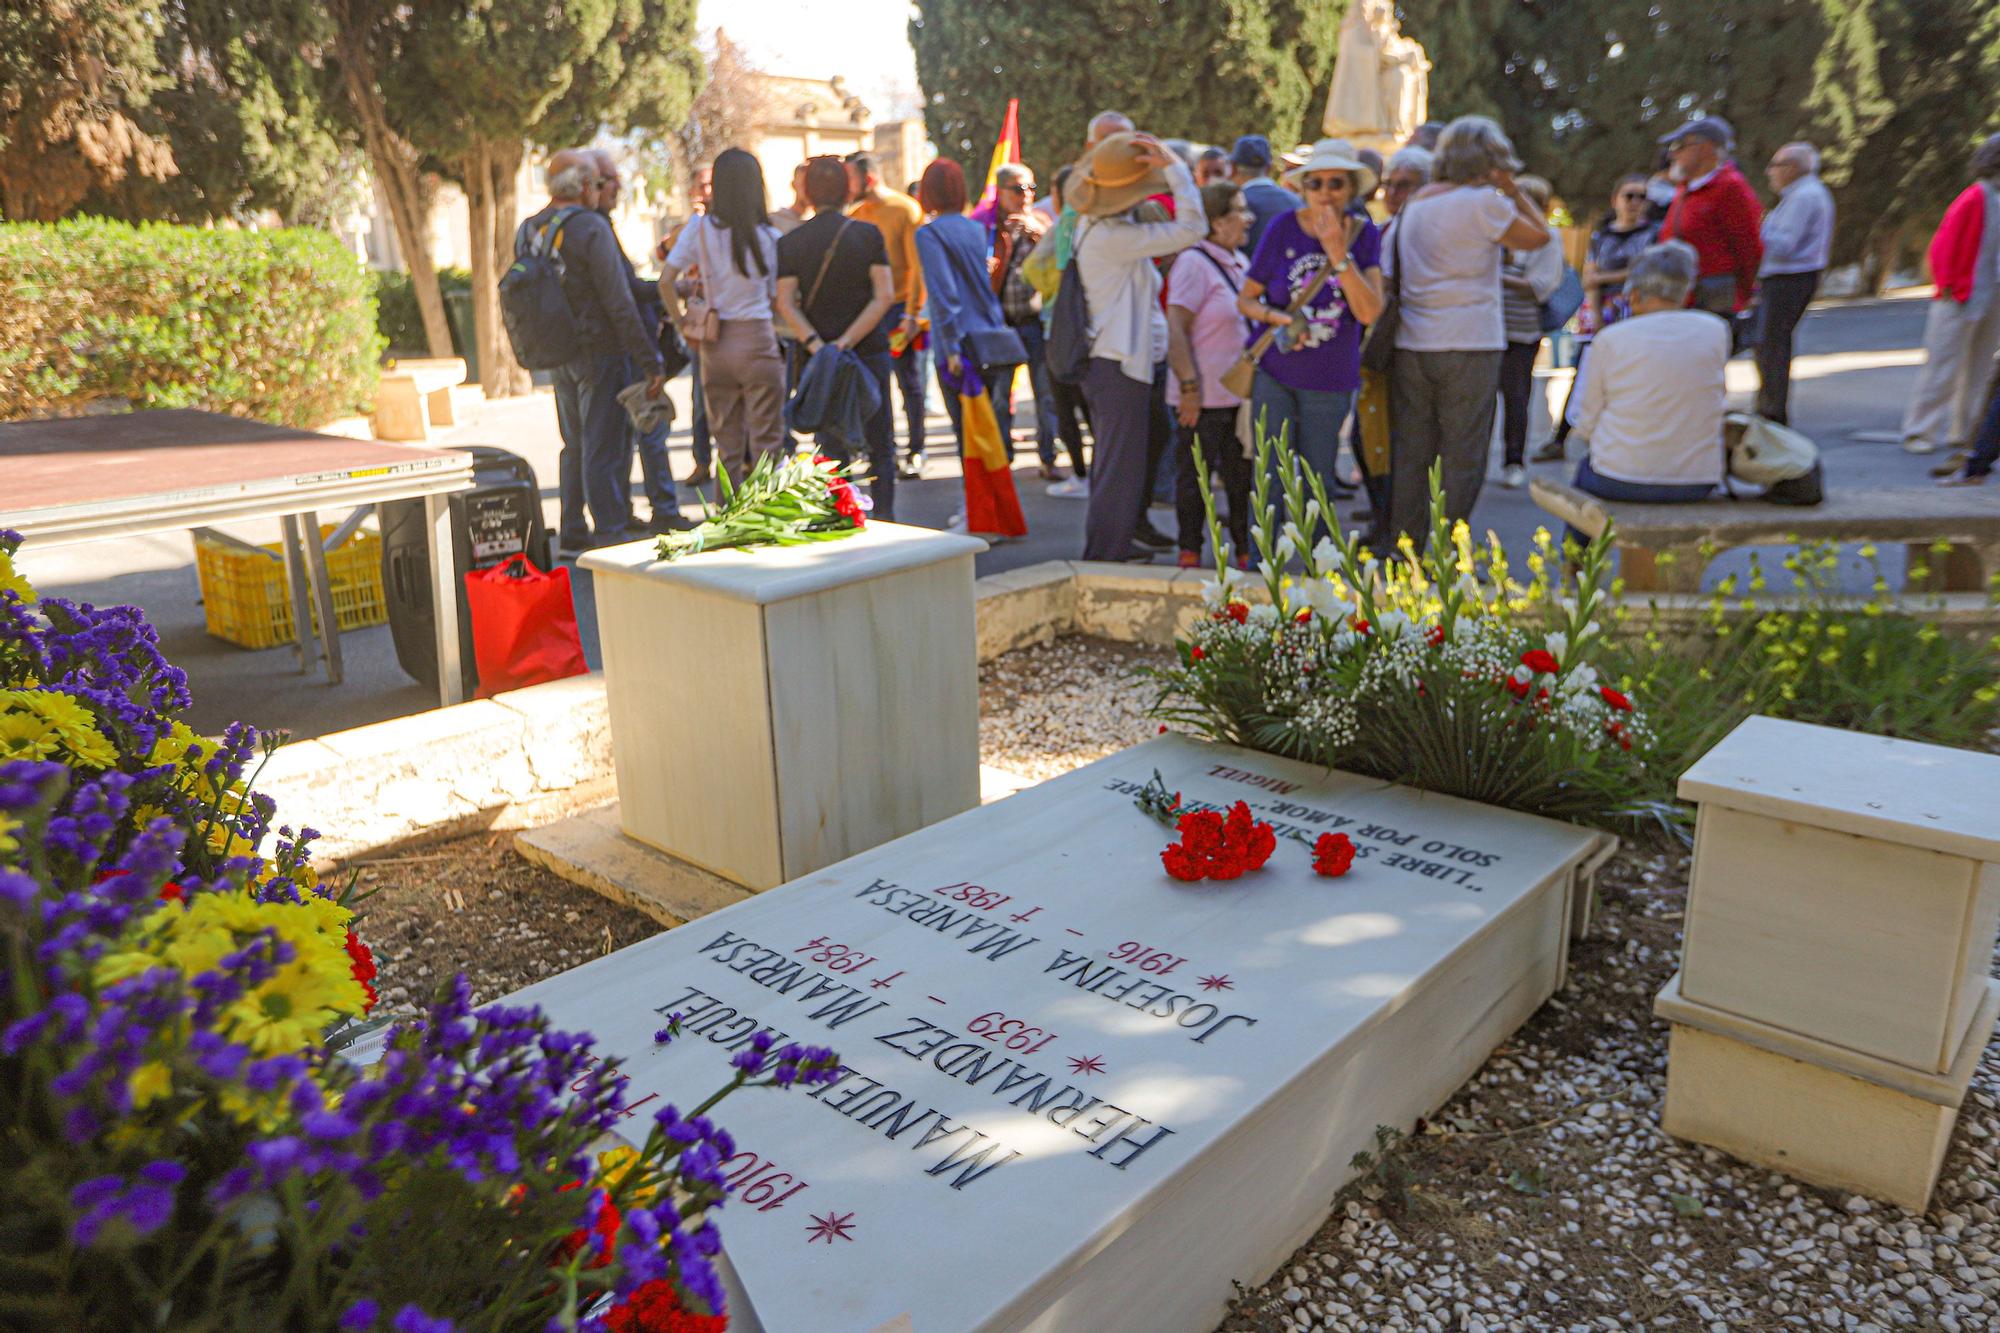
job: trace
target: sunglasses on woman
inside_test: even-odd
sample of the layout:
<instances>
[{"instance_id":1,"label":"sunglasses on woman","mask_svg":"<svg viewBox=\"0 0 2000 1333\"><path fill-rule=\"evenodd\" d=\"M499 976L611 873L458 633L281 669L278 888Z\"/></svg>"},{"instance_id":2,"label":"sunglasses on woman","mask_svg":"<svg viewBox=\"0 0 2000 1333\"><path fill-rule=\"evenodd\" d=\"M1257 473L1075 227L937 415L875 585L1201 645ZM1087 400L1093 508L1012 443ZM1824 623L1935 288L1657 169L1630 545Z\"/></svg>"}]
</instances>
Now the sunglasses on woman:
<instances>
[{"instance_id":1,"label":"sunglasses on woman","mask_svg":"<svg viewBox=\"0 0 2000 1333\"><path fill-rule=\"evenodd\" d=\"M1633 190L1622 192L1619 196L1620 201L1642 201L1646 199L1646 195L1643 191Z\"/></svg>"},{"instance_id":2,"label":"sunglasses on woman","mask_svg":"<svg viewBox=\"0 0 2000 1333\"><path fill-rule=\"evenodd\" d=\"M1352 183L1345 175L1326 175L1324 176L1307 176L1301 179L1302 190L1310 192L1347 190Z\"/></svg>"}]
</instances>

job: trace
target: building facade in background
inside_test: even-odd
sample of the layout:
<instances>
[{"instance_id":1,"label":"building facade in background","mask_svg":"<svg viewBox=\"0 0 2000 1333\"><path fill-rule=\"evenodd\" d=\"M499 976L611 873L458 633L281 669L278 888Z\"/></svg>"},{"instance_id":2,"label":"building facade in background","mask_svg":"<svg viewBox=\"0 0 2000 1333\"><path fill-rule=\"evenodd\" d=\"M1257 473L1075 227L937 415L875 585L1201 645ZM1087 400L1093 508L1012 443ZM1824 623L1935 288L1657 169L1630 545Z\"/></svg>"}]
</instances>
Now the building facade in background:
<instances>
[{"instance_id":1,"label":"building facade in background","mask_svg":"<svg viewBox=\"0 0 2000 1333\"><path fill-rule=\"evenodd\" d=\"M881 180L897 189L914 180L936 155L918 118L876 123L868 107L836 76L824 80L758 73L758 113L735 145L756 154L763 166L771 208L789 205L794 167L811 156L868 150L876 155ZM643 270L652 270L651 253L655 242L681 220L682 201L649 194L637 152L628 144L608 139L604 144L620 159L625 188L612 222L622 244ZM374 269L402 269L406 266L385 203L370 183L365 206L337 230L356 255ZM430 216L430 250L436 267L470 268L469 220L463 194L455 185L442 184ZM517 213L523 218L538 210L546 200L541 170L547 154L532 148L523 162L516 184Z\"/></svg>"}]
</instances>

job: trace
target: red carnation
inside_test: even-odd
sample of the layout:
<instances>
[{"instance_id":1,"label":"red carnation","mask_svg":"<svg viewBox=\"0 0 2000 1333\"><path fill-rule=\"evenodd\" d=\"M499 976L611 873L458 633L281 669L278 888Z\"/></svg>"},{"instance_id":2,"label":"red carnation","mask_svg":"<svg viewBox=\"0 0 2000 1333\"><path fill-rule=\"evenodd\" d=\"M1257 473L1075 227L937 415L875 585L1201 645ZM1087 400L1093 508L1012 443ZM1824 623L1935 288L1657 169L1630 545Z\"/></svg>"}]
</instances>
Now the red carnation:
<instances>
[{"instance_id":1,"label":"red carnation","mask_svg":"<svg viewBox=\"0 0 2000 1333\"><path fill-rule=\"evenodd\" d=\"M1179 839L1161 852L1162 865L1173 878L1189 883L1203 879L1233 880L1264 865L1275 850L1275 835L1270 823L1254 819L1246 803L1238 801L1226 815L1209 809L1181 814L1178 824Z\"/></svg>"},{"instance_id":2,"label":"red carnation","mask_svg":"<svg viewBox=\"0 0 2000 1333\"><path fill-rule=\"evenodd\" d=\"M1343 833L1324 833L1315 841L1313 867L1320 876L1337 877L1347 874L1355 857L1355 847L1349 836Z\"/></svg>"},{"instance_id":3,"label":"red carnation","mask_svg":"<svg viewBox=\"0 0 2000 1333\"><path fill-rule=\"evenodd\" d=\"M159 900L164 901L187 902L186 890L175 881L167 881L162 886L158 895Z\"/></svg>"},{"instance_id":4,"label":"red carnation","mask_svg":"<svg viewBox=\"0 0 2000 1333\"><path fill-rule=\"evenodd\" d=\"M1366 636L1370 631L1370 622L1364 618L1357 616L1350 622L1355 632Z\"/></svg>"},{"instance_id":5,"label":"red carnation","mask_svg":"<svg viewBox=\"0 0 2000 1333\"><path fill-rule=\"evenodd\" d=\"M605 1314L604 1321L609 1333L724 1333L728 1325L727 1314L696 1314L684 1309L671 1283L665 1280L653 1280L641 1285Z\"/></svg>"},{"instance_id":6,"label":"red carnation","mask_svg":"<svg viewBox=\"0 0 2000 1333\"><path fill-rule=\"evenodd\" d=\"M1296 614L1294 618L1297 623L1302 624L1310 623L1312 612L1310 608L1301 608Z\"/></svg>"},{"instance_id":7,"label":"red carnation","mask_svg":"<svg viewBox=\"0 0 2000 1333\"><path fill-rule=\"evenodd\" d=\"M1446 637L1444 625L1440 624L1432 627L1426 634L1426 639L1429 646L1437 647L1442 645Z\"/></svg>"},{"instance_id":8,"label":"red carnation","mask_svg":"<svg viewBox=\"0 0 2000 1333\"><path fill-rule=\"evenodd\" d=\"M1609 686L1602 686L1599 691L1600 695L1606 704L1616 711L1631 711L1633 706L1628 696L1621 692Z\"/></svg>"},{"instance_id":9,"label":"red carnation","mask_svg":"<svg viewBox=\"0 0 2000 1333\"><path fill-rule=\"evenodd\" d=\"M1220 614L1220 618L1227 618L1233 620L1241 626L1247 623L1250 608L1247 603L1233 602L1226 605Z\"/></svg>"},{"instance_id":10,"label":"red carnation","mask_svg":"<svg viewBox=\"0 0 2000 1333\"><path fill-rule=\"evenodd\" d=\"M1530 687L1528 683L1520 680L1514 676L1510 675L1502 678L1502 683L1507 690L1518 699L1526 696Z\"/></svg>"},{"instance_id":11,"label":"red carnation","mask_svg":"<svg viewBox=\"0 0 2000 1333\"><path fill-rule=\"evenodd\" d=\"M1521 662L1532 671L1543 674L1557 674L1561 666L1553 655L1545 649L1530 649L1522 655Z\"/></svg>"},{"instance_id":12,"label":"red carnation","mask_svg":"<svg viewBox=\"0 0 2000 1333\"><path fill-rule=\"evenodd\" d=\"M378 998L376 990L372 983L379 973L370 949L362 942L350 927L345 936L345 949L350 958L352 975L361 986L365 995L364 1014L374 1008Z\"/></svg>"},{"instance_id":13,"label":"red carnation","mask_svg":"<svg viewBox=\"0 0 2000 1333\"><path fill-rule=\"evenodd\" d=\"M1189 652L1190 660L1195 661L1205 660L1206 654L1203 648L1198 645L1190 646Z\"/></svg>"},{"instance_id":14,"label":"red carnation","mask_svg":"<svg viewBox=\"0 0 2000 1333\"><path fill-rule=\"evenodd\" d=\"M619 1210L607 1197L601 1203L595 1225L587 1230L579 1228L559 1243L551 1259L551 1267L564 1264L581 1251L594 1235L597 1240L596 1254L587 1262L587 1268L601 1268L611 1263L615 1255L617 1236L621 1221ZM560 1187L559 1193L581 1188L581 1182L573 1181Z\"/></svg>"}]
</instances>

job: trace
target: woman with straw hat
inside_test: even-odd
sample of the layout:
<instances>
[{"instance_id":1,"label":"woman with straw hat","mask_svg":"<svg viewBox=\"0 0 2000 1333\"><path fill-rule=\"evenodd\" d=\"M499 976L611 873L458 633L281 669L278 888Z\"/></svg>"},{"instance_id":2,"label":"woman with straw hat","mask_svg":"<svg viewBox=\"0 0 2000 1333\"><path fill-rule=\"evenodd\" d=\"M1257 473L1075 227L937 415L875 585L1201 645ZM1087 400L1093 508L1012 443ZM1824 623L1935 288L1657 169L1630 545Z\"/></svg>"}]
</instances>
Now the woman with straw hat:
<instances>
[{"instance_id":1,"label":"woman with straw hat","mask_svg":"<svg viewBox=\"0 0 2000 1333\"><path fill-rule=\"evenodd\" d=\"M1189 168L1152 136L1128 132L1110 135L1091 148L1069 177L1065 200L1081 215L1071 247L1075 273L1081 280L1089 314L1092 353L1082 381L1095 439L1083 559L1138 562L1151 558L1135 549L1133 538L1147 505L1146 458L1155 394L1163 391L1169 335L1160 300L1161 277L1152 259L1184 251L1206 235L1206 216ZM1130 214L1151 196L1171 192L1174 215L1169 221L1141 221ZM1163 421L1167 413L1163 402L1156 408Z\"/></svg>"},{"instance_id":2,"label":"woman with straw hat","mask_svg":"<svg viewBox=\"0 0 2000 1333\"><path fill-rule=\"evenodd\" d=\"M1237 302L1246 319L1282 330L1258 364L1252 392L1252 417L1274 438L1281 430L1332 493L1340 432L1359 388L1362 330L1381 312L1380 232L1359 204L1376 186L1377 176L1343 139L1321 139L1283 181L1306 201L1301 208L1274 219L1261 238ZM1331 276L1296 313L1290 307L1321 271L1331 266Z\"/></svg>"}]
</instances>

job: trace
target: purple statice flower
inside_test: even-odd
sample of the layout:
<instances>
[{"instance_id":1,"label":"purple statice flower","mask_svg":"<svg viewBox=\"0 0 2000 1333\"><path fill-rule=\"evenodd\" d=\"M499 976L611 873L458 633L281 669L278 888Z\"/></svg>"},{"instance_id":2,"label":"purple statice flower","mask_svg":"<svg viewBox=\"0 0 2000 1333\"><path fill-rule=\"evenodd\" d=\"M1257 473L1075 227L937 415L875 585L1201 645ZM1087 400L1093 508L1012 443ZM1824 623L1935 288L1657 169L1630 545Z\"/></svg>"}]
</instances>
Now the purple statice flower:
<instances>
[{"instance_id":1,"label":"purple statice flower","mask_svg":"<svg viewBox=\"0 0 2000 1333\"><path fill-rule=\"evenodd\" d=\"M772 1076L772 1084L782 1088L796 1085L810 1087L837 1081L841 1067L838 1055L830 1048L791 1043L777 1051Z\"/></svg>"},{"instance_id":2,"label":"purple statice flower","mask_svg":"<svg viewBox=\"0 0 2000 1333\"><path fill-rule=\"evenodd\" d=\"M684 1017L682 1011L676 1011L668 1016L665 1026L655 1031L653 1038L654 1042L661 1045L667 1044L679 1036Z\"/></svg>"},{"instance_id":3,"label":"purple statice flower","mask_svg":"<svg viewBox=\"0 0 2000 1333\"><path fill-rule=\"evenodd\" d=\"M448 1318L430 1315L413 1303L402 1307L391 1320L390 1327L395 1333L456 1333L456 1324Z\"/></svg>"},{"instance_id":4,"label":"purple statice flower","mask_svg":"<svg viewBox=\"0 0 2000 1333\"><path fill-rule=\"evenodd\" d=\"M121 1217L141 1238L157 1230L171 1217L175 1203L175 1189L185 1177L185 1167L172 1160L159 1160L143 1166L131 1181L111 1174L86 1180L72 1190L71 1205L80 1211L71 1231L76 1245L87 1247L95 1243L104 1226Z\"/></svg>"},{"instance_id":5,"label":"purple statice flower","mask_svg":"<svg viewBox=\"0 0 2000 1333\"><path fill-rule=\"evenodd\" d=\"M363 1298L351 1304L338 1320L338 1328L347 1333L364 1333L375 1326L379 1318L379 1307L377 1302L371 1299Z\"/></svg>"}]
</instances>

